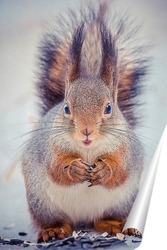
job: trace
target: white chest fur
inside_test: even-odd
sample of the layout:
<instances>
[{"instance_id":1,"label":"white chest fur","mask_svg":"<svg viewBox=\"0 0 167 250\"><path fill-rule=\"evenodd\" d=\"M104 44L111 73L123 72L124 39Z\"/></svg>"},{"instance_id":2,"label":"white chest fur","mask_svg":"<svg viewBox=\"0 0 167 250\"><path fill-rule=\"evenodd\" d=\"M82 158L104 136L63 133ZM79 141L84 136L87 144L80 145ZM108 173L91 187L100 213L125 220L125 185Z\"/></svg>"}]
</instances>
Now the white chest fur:
<instances>
[{"instance_id":1,"label":"white chest fur","mask_svg":"<svg viewBox=\"0 0 167 250\"><path fill-rule=\"evenodd\" d=\"M46 191L50 201L50 208L53 212L57 210L62 211L70 218L73 223L82 222L80 221L90 222L94 220L102 217L105 211L110 210L112 216L112 212L121 213L121 210L127 210L126 206L129 206L132 195L134 195L134 183L127 181L121 186L114 189L108 189L102 186L98 185L99 186L88 187L89 183L86 182L81 184L77 184L73 186L68 187L64 187L54 183L48 180Z\"/></svg>"}]
</instances>

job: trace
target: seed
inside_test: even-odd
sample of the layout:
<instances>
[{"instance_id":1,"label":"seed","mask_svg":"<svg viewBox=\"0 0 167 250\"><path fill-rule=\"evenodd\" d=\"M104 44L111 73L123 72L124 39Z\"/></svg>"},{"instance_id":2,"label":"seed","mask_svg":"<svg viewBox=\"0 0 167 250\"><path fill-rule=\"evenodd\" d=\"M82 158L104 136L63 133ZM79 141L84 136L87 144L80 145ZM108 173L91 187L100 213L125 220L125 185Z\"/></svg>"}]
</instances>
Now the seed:
<instances>
[{"instance_id":1,"label":"seed","mask_svg":"<svg viewBox=\"0 0 167 250\"><path fill-rule=\"evenodd\" d=\"M18 235L22 236L26 236L28 234L24 232L19 232Z\"/></svg>"},{"instance_id":2,"label":"seed","mask_svg":"<svg viewBox=\"0 0 167 250\"><path fill-rule=\"evenodd\" d=\"M17 245L18 243L18 245L23 243L25 241L18 239L11 239L10 242L11 245Z\"/></svg>"}]
</instances>

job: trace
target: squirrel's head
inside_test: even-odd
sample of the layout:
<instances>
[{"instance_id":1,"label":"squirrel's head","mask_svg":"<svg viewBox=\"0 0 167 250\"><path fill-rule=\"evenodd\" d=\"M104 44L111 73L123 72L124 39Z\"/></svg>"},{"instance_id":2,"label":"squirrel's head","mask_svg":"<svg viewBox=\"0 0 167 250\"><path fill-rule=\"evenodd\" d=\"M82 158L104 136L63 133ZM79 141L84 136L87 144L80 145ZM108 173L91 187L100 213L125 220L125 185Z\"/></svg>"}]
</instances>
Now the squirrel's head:
<instances>
[{"instance_id":1,"label":"squirrel's head","mask_svg":"<svg viewBox=\"0 0 167 250\"><path fill-rule=\"evenodd\" d=\"M64 103L64 117L66 121L68 120L73 127L72 133L73 137L83 145L87 146L91 146L95 140L101 137L104 132L103 127L107 125L112 119L115 108L113 94L114 96L113 89L109 88L103 81L99 79L87 78L81 78L74 81L68 88L66 93L66 97Z\"/></svg>"}]
</instances>

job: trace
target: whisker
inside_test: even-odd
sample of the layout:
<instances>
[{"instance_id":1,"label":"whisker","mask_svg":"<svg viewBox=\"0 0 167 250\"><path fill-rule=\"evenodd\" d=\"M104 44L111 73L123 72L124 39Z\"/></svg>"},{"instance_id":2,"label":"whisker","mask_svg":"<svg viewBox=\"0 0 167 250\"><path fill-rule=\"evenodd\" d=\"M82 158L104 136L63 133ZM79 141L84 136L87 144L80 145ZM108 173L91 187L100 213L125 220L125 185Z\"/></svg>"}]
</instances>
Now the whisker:
<instances>
[{"instance_id":1,"label":"whisker","mask_svg":"<svg viewBox=\"0 0 167 250\"><path fill-rule=\"evenodd\" d=\"M126 137L127 139L132 141L136 143L138 143L138 139L134 136L130 134L130 135L126 133L124 132L126 131L122 131L116 130L115 132L118 137L118 135L119 133L122 138L123 136L122 142L124 142L124 138ZM155 150L144 142L142 142L143 146L144 146L152 152ZM113 135L114 129L109 130L108 127L106 131L105 128L103 131L106 133L108 133ZM132 148L130 142L129 145L133 150L133 146ZM128 143L128 141L125 142ZM151 157L150 158L151 160Z\"/></svg>"},{"instance_id":2,"label":"whisker","mask_svg":"<svg viewBox=\"0 0 167 250\"><path fill-rule=\"evenodd\" d=\"M130 133L126 133L126 131L116 130L115 129L115 133L118 133L122 136L126 137L132 141L136 143L137 142L138 144L138 139L133 135ZM108 129L107 128L107 132L111 133L110 132L112 131L113 132L112 128L111 131Z\"/></svg>"},{"instance_id":3,"label":"whisker","mask_svg":"<svg viewBox=\"0 0 167 250\"><path fill-rule=\"evenodd\" d=\"M53 134L52 133L53 137L50 137L51 142L52 141L55 140L58 136L63 135L67 135L67 132L65 131L63 131L58 134Z\"/></svg>"},{"instance_id":4,"label":"whisker","mask_svg":"<svg viewBox=\"0 0 167 250\"><path fill-rule=\"evenodd\" d=\"M25 133L14 139L9 142L14 141L20 139L24 137L32 134L37 132L41 132L41 135L45 133L49 133L54 131L55 133L63 130L66 131L64 130L68 131L74 127L72 126L65 126L61 125L63 126L56 126L52 127L54 126L50 127L45 127L34 129Z\"/></svg>"},{"instance_id":5,"label":"whisker","mask_svg":"<svg viewBox=\"0 0 167 250\"><path fill-rule=\"evenodd\" d=\"M120 145L121 144L125 142L124 139L123 137L122 139L122 135L118 136L119 135L115 132L116 133L112 132L113 133L110 132L111 135L115 137L118 141L119 142L118 144L115 140L114 142L114 146L119 147ZM132 146L130 142L126 141L126 145L127 143L133 152L133 154L136 158L138 156L138 152L137 154L133 147L130 146ZM107 137L107 138L111 143L111 138L109 138L106 134L105 132L105 134L101 133L102 135Z\"/></svg>"},{"instance_id":6,"label":"whisker","mask_svg":"<svg viewBox=\"0 0 167 250\"><path fill-rule=\"evenodd\" d=\"M50 132L49 134L47 131L44 131L38 135L43 135L43 133L48 133L49 136L52 141L53 137L55 139L61 135L66 134L67 134L67 131L61 131L57 132L56 130L57 133L56 134L52 132L52 133ZM31 140L33 140L32 136L31 138L30 138L22 143L21 146L20 144L16 150L17 151L19 151L18 154L21 154L22 152L26 147ZM50 142L51 141L47 140L45 142L47 141ZM54 137L51 136L54 135ZM49 144L48 142L48 147L49 145Z\"/></svg>"},{"instance_id":7,"label":"whisker","mask_svg":"<svg viewBox=\"0 0 167 250\"><path fill-rule=\"evenodd\" d=\"M123 126L128 127L128 128L133 130L134 131L137 129L142 128L151 129L152 130L161 132L161 129L157 128L158 127L153 127L147 126L143 124L139 124L137 125L133 128L132 129L128 123L113 123L113 122L112 118L110 118L106 120L109 121L111 120L112 123L107 125L112 126ZM98 122L96 122L96 124L103 123L100 121ZM106 125L104 124L103 124L104 126Z\"/></svg>"},{"instance_id":8,"label":"whisker","mask_svg":"<svg viewBox=\"0 0 167 250\"><path fill-rule=\"evenodd\" d=\"M131 134L131 131L127 130L125 130L118 128L113 128L109 125L105 125L102 127L106 127L109 131L111 129L112 130L119 131L123 133L126 133ZM142 135L135 131L133 131L134 134L141 138L147 139L151 141L152 142L157 144L158 142L154 140L153 139L148 137L144 135Z\"/></svg>"}]
</instances>

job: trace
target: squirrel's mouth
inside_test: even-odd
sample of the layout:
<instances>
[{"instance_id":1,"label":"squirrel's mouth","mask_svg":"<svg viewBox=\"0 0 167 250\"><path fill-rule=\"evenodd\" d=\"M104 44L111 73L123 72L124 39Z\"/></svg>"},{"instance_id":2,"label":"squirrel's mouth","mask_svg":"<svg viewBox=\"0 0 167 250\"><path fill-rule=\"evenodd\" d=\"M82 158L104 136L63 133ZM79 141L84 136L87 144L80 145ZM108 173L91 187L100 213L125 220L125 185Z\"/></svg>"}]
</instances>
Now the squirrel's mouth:
<instances>
[{"instance_id":1,"label":"squirrel's mouth","mask_svg":"<svg viewBox=\"0 0 167 250\"><path fill-rule=\"evenodd\" d=\"M92 142L92 140L89 140L88 138L82 141L85 146L89 146Z\"/></svg>"}]
</instances>

